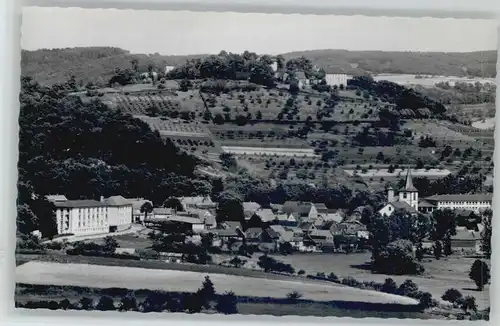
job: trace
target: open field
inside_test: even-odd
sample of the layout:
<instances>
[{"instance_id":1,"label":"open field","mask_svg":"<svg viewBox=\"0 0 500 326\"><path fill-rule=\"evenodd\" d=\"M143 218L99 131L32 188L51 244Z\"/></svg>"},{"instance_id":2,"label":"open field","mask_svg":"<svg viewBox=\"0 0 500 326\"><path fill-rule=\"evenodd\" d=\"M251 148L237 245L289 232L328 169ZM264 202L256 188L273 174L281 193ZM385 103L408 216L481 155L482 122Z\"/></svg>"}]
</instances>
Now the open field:
<instances>
[{"instance_id":1,"label":"open field","mask_svg":"<svg viewBox=\"0 0 500 326\"><path fill-rule=\"evenodd\" d=\"M248 147L241 147L225 146L221 146L225 153L231 153L237 155L258 155L279 156L302 157L320 157L316 155L312 149L285 148Z\"/></svg>"},{"instance_id":2,"label":"open field","mask_svg":"<svg viewBox=\"0 0 500 326\"><path fill-rule=\"evenodd\" d=\"M489 291L488 285L483 292L476 291L474 282L468 278L468 273L470 268L475 259L459 256L454 256L436 261L434 259L422 262L427 272L422 276L397 276L378 274L373 274L362 265L370 261L370 253L365 254L299 254L287 256L276 256L275 258L292 265L297 270L303 269L308 274L316 274L317 272L334 273L341 278L350 276L360 281L372 281L383 282L386 278L390 277L400 284L407 279L411 279L418 285L420 290L430 292L434 298L440 298L449 288L457 288L464 296L469 295L474 296L480 310L490 306Z\"/></svg>"},{"instance_id":3,"label":"open field","mask_svg":"<svg viewBox=\"0 0 500 326\"><path fill-rule=\"evenodd\" d=\"M385 80L393 82L402 85L420 85L429 87L433 87L436 83L448 82L452 86L458 82L472 83L473 84L477 82L482 83L495 83L495 78L482 78L476 77L472 78L453 76L428 76L426 75L418 77L416 75L406 74L381 74L373 76L373 79L377 81Z\"/></svg>"},{"instance_id":4,"label":"open field","mask_svg":"<svg viewBox=\"0 0 500 326\"><path fill-rule=\"evenodd\" d=\"M203 278L208 275L221 293L227 291L233 291L236 295L283 298L289 293L296 290L302 293L304 299L323 301L338 300L377 303L417 304L416 300L409 298L372 291L356 289L334 284L324 284L294 280L276 280L260 279L257 283L255 278L228 275L169 270L155 270L138 268L75 264L64 264L41 262L29 262L16 268L16 283L67 285L91 287L117 287L135 289L156 289L170 291L182 291L193 292L197 291Z\"/></svg>"}]
</instances>

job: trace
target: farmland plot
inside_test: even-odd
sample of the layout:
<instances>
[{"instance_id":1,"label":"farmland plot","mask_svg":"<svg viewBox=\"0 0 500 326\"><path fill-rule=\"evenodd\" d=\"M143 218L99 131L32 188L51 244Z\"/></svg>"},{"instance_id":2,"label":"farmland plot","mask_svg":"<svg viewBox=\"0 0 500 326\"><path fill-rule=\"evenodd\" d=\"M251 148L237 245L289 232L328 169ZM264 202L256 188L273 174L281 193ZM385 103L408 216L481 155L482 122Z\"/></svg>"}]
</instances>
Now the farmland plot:
<instances>
[{"instance_id":1,"label":"farmland plot","mask_svg":"<svg viewBox=\"0 0 500 326\"><path fill-rule=\"evenodd\" d=\"M278 156L301 157L319 157L319 155L315 154L313 149L289 148L276 148L254 147L228 146L222 146L223 151L227 153L231 153L237 155L246 155L269 156Z\"/></svg>"},{"instance_id":2,"label":"farmland plot","mask_svg":"<svg viewBox=\"0 0 500 326\"><path fill-rule=\"evenodd\" d=\"M414 299L372 291L346 287L339 284L312 282L305 279L275 280L261 278L256 282L255 278L242 276L170 270L158 270L128 267L70 264L47 263L43 262L30 262L20 266L16 270L16 283L67 285L93 287L116 287L120 288L194 292L198 290L200 282L208 275L212 281L218 292L233 291L236 295L266 297L283 298L292 291L300 291L305 299L324 301L336 300L379 303L396 303L412 305L418 303Z\"/></svg>"}]
</instances>

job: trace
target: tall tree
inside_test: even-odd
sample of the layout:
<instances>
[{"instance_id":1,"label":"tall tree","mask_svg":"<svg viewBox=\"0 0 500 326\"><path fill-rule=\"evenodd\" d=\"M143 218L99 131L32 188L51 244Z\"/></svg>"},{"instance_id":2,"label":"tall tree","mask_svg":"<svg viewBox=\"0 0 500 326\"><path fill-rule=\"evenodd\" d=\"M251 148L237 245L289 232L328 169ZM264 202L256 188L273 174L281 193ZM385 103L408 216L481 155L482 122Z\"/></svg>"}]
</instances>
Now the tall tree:
<instances>
[{"instance_id":1,"label":"tall tree","mask_svg":"<svg viewBox=\"0 0 500 326\"><path fill-rule=\"evenodd\" d=\"M484 210L482 220L483 218L483 224L484 228L481 235L481 249L486 257L489 258L491 257L491 252L492 248L491 248L492 226L492 211L493 210L489 209L485 211Z\"/></svg>"},{"instance_id":2,"label":"tall tree","mask_svg":"<svg viewBox=\"0 0 500 326\"><path fill-rule=\"evenodd\" d=\"M151 203L148 201L141 206L140 211L142 213L144 213L144 219L146 220L149 213L151 213L153 211L153 207Z\"/></svg>"}]
</instances>

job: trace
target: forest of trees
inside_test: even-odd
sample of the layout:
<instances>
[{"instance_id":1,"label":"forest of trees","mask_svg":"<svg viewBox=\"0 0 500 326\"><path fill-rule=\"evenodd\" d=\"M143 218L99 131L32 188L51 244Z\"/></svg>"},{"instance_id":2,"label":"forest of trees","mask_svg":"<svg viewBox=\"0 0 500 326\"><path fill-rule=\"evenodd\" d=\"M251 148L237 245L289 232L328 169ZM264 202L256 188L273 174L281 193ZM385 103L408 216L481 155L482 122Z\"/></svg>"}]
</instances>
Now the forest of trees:
<instances>
[{"instance_id":1,"label":"forest of trees","mask_svg":"<svg viewBox=\"0 0 500 326\"><path fill-rule=\"evenodd\" d=\"M169 196L193 195L201 187L211 189L211 184L194 176L194 169L198 161L191 156L180 152L171 142L162 140L158 132L154 132L143 122L119 111L110 110L98 100L86 105L79 98L65 96L60 90L66 87L42 87L28 77L23 77L20 97L21 107L20 111L19 172L18 225L20 231L29 232L43 225L41 218L51 219L50 208L44 197L49 194L64 194L70 199L97 199L101 196L110 196L120 194L126 197L145 197L160 205Z\"/></svg>"}]
</instances>

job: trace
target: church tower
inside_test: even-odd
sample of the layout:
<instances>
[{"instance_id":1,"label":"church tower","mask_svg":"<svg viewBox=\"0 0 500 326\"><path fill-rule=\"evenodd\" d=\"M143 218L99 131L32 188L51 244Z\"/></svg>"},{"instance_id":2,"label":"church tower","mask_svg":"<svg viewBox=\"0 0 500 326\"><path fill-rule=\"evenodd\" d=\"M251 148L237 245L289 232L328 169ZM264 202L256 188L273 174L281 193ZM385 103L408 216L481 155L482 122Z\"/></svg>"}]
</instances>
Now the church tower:
<instances>
[{"instance_id":1,"label":"church tower","mask_svg":"<svg viewBox=\"0 0 500 326\"><path fill-rule=\"evenodd\" d=\"M412 178L410 169L408 169L405 182L405 187L399 191L399 201L403 201L407 203L416 210L418 211L418 191L414 186L412 180Z\"/></svg>"}]
</instances>

